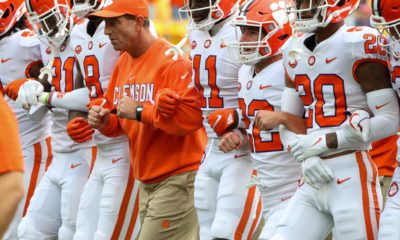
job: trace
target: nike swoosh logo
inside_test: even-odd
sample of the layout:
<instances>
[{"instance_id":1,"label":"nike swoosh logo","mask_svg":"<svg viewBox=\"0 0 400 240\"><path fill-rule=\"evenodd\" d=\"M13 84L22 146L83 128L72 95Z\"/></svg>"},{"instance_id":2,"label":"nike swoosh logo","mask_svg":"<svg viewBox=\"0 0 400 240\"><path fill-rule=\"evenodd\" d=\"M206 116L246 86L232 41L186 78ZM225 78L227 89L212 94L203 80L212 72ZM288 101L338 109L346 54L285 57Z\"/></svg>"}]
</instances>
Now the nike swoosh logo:
<instances>
[{"instance_id":1,"label":"nike swoosh logo","mask_svg":"<svg viewBox=\"0 0 400 240\"><path fill-rule=\"evenodd\" d=\"M80 163L75 165L73 164L71 164L70 168L73 169L83 164Z\"/></svg>"},{"instance_id":2,"label":"nike swoosh logo","mask_svg":"<svg viewBox=\"0 0 400 240\"><path fill-rule=\"evenodd\" d=\"M3 59L2 57L1 62L1 63L5 63L11 60L11 58Z\"/></svg>"},{"instance_id":3,"label":"nike swoosh logo","mask_svg":"<svg viewBox=\"0 0 400 240\"><path fill-rule=\"evenodd\" d=\"M248 154L235 154L234 157L235 159L246 156Z\"/></svg>"},{"instance_id":4,"label":"nike swoosh logo","mask_svg":"<svg viewBox=\"0 0 400 240\"><path fill-rule=\"evenodd\" d=\"M337 184L341 184L351 179L351 177L343 179L342 180L338 179L337 180Z\"/></svg>"},{"instance_id":5,"label":"nike swoosh logo","mask_svg":"<svg viewBox=\"0 0 400 240\"><path fill-rule=\"evenodd\" d=\"M390 103L391 102L387 102L387 103L377 106L375 106L376 108L376 110L378 110Z\"/></svg>"},{"instance_id":6,"label":"nike swoosh logo","mask_svg":"<svg viewBox=\"0 0 400 240\"><path fill-rule=\"evenodd\" d=\"M259 88L261 90L272 87L272 85L260 85Z\"/></svg>"},{"instance_id":7,"label":"nike swoosh logo","mask_svg":"<svg viewBox=\"0 0 400 240\"><path fill-rule=\"evenodd\" d=\"M185 73L187 74L181 75L181 79L183 80L187 77L189 73Z\"/></svg>"},{"instance_id":8,"label":"nike swoosh logo","mask_svg":"<svg viewBox=\"0 0 400 240\"><path fill-rule=\"evenodd\" d=\"M326 63L328 64L337 59L337 57L332 58L328 59L330 58L326 58Z\"/></svg>"},{"instance_id":9,"label":"nike swoosh logo","mask_svg":"<svg viewBox=\"0 0 400 240\"><path fill-rule=\"evenodd\" d=\"M312 147L316 145L317 144L322 141L322 137L318 137L317 141L313 144L310 146Z\"/></svg>"},{"instance_id":10,"label":"nike swoosh logo","mask_svg":"<svg viewBox=\"0 0 400 240\"><path fill-rule=\"evenodd\" d=\"M221 119L223 117L221 115L217 115L217 119L212 127L213 128L216 126Z\"/></svg>"},{"instance_id":11,"label":"nike swoosh logo","mask_svg":"<svg viewBox=\"0 0 400 240\"><path fill-rule=\"evenodd\" d=\"M107 42L103 43L99 43L99 48L100 48L104 47L107 43Z\"/></svg>"},{"instance_id":12,"label":"nike swoosh logo","mask_svg":"<svg viewBox=\"0 0 400 240\"><path fill-rule=\"evenodd\" d=\"M123 157L121 157L117 159L112 159L112 164L114 164L119 161L123 159Z\"/></svg>"}]
</instances>

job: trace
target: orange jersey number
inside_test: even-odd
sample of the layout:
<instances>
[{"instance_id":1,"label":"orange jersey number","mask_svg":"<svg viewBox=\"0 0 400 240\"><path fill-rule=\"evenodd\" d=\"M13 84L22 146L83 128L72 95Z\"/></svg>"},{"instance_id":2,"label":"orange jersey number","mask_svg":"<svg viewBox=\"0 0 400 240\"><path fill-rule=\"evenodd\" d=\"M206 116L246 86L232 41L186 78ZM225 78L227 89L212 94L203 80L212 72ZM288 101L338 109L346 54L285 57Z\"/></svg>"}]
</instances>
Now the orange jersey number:
<instances>
[{"instance_id":1,"label":"orange jersey number","mask_svg":"<svg viewBox=\"0 0 400 240\"><path fill-rule=\"evenodd\" d=\"M303 93L300 97L303 102L305 107L311 106L315 100L315 114L312 109L308 109L308 113L306 114L307 122L307 127L312 129L313 119L314 114L315 116L315 122L321 127L330 127L339 126L345 121L347 117L345 113L346 111L346 100L343 81L339 76L331 74L320 74L314 81L314 96L312 95L311 82L310 78L306 75L297 75L295 79L296 91ZM323 110L326 103L324 96L324 87L327 88L332 89L333 93L332 95L334 98L335 114L327 116Z\"/></svg>"},{"instance_id":2,"label":"orange jersey number","mask_svg":"<svg viewBox=\"0 0 400 240\"><path fill-rule=\"evenodd\" d=\"M75 59L76 58L72 57L67 58L63 66L62 60L58 57L57 56L54 60L53 66L55 75L53 76L52 81L52 85L54 86L54 90L58 92L69 92L73 90L73 86L74 76L73 71L74 69ZM65 84L65 89L61 89L61 77L62 79L61 71L63 70L65 74L65 80L64 78Z\"/></svg>"},{"instance_id":3,"label":"orange jersey number","mask_svg":"<svg viewBox=\"0 0 400 240\"><path fill-rule=\"evenodd\" d=\"M386 52L385 48L381 46L382 44L385 45L387 44L387 40L385 37L378 35L380 36L377 36L373 34L364 34L363 38L367 41L364 42L364 49L366 54L375 54L377 53L383 56L386 56Z\"/></svg>"},{"instance_id":4,"label":"orange jersey number","mask_svg":"<svg viewBox=\"0 0 400 240\"><path fill-rule=\"evenodd\" d=\"M90 92L89 96L91 100L98 98L103 96L103 92L101 84L99 80L100 78L99 68L99 64L97 59L94 55L90 55L85 57L84 62L85 79L86 85Z\"/></svg>"},{"instance_id":5,"label":"orange jersey number","mask_svg":"<svg viewBox=\"0 0 400 240\"><path fill-rule=\"evenodd\" d=\"M283 151L283 146L281 142L279 132L265 133L270 135L269 141L262 141L261 136L260 130L256 125L255 127L254 121L252 124L248 117L255 117L257 110L265 110L274 111L273 107L268 101L264 100L253 100L247 107L243 99L239 98L239 106L242 111L245 124L248 130L251 123L253 126L252 136L249 136L249 143L252 150L257 153L262 152L279 151Z\"/></svg>"},{"instance_id":6,"label":"orange jersey number","mask_svg":"<svg viewBox=\"0 0 400 240\"><path fill-rule=\"evenodd\" d=\"M199 92L201 97L202 108L223 108L223 99L219 95L220 90L219 89L216 82L217 78L216 65L216 61L217 57L214 55L209 56L206 60L205 65L205 69L208 73L208 86L211 88L210 97L204 97L204 89L200 82L201 59L201 55L195 55L193 59L194 78L195 85Z\"/></svg>"},{"instance_id":7,"label":"orange jersey number","mask_svg":"<svg viewBox=\"0 0 400 240\"><path fill-rule=\"evenodd\" d=\"M0 92L4 97L5 94L2 83L0 80Z\"/></svg>"}]
</instances>

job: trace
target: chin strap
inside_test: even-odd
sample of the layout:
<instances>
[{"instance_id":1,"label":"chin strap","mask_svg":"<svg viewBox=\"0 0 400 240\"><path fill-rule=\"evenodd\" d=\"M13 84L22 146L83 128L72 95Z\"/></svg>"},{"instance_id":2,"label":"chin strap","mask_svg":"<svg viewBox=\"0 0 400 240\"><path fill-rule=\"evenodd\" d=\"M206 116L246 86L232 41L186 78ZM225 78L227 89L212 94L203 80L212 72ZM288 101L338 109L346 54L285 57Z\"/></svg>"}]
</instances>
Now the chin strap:
<instances>
[{"instance_id":1,"label":"chin strap","mask_svg":"<svg viewBox=\"0 0 400 240\"><path fill-rule=\"evenodd\" d=\"M52 71L52 67L54 62L55 56L55 50L57 49L53 44L49 43L50 51L50 57L48 62L47 65L40 69L40 71L39 78L47 80L51 85L52 83L52 76L53 78Z\"/></svg>"}]
</instances>

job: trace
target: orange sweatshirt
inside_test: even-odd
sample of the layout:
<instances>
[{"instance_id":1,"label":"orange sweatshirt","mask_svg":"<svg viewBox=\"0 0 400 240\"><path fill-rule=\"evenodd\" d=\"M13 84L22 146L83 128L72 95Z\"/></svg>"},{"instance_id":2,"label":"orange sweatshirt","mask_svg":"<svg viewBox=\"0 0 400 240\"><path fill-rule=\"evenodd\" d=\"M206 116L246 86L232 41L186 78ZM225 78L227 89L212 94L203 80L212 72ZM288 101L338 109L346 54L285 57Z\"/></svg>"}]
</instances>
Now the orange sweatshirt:
<instances>
[{"instance_id":1,"label":"orange sweatshirt","mask_svg":"<svg viewBox=\"0 0 400 240\"><path fill-rule=\"evenodd\" d=\"M397 165L397 159L396 161L397 153L397 141L398 137L399 136L395 135L372 143L372 150L370 151L371 157L377 166L378 170L379 176L393 176L394 171Z\"/></svg>"},{"instance_id":2,"label":"orange sweatshirt","mask_svg":"<svg viewBox=\"0 0 400 240\"><path fill-rule=\"evenodd\" d=\"M191 76L192 66L187 56L183 56L174 61L171 56L167 56L163 53L171 46L166 40L157 39L143 55L137 58L132 58L127 52L121 55L116 64L105 96L108 102L112 103L114 110L124 94L143 104L143 109L141 122L119 118L115 114L111 115L108 126L101 130L104 135L114 137L124 133L128 135L130 142L130 154L135 178L145 183L153 183L158 182L170 176L186 171L197 170L205 148L206 137L202 124L201 102L197 91L191 84ZM167 119L158 114L158 110L154 107L157 91L164 88L174 89L181 97L181 101L177 110L171 118Z\"/></svg>"},{"instance_id":3,"label":"orange sweatshirt","mask_svg":"<svg viewBox=\"0 0 400 240\"><path fill-rule=\"evenodd\" d=\"M0 110L1 114L0 121L0 174L11 171L19 171L23 172L24 169L23 164L22 152L19 139L18 133L17 120L9 107L3 98L3 94L0 94Z\"/></svg>"}]
</instances>

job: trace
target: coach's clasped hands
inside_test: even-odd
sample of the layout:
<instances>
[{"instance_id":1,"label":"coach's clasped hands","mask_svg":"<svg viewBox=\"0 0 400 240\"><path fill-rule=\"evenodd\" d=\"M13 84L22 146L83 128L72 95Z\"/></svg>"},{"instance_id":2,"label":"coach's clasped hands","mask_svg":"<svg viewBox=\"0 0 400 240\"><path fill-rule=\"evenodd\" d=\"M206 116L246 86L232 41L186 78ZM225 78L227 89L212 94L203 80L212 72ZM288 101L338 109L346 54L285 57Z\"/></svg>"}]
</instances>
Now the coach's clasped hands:
<instances>
[{"instance_id":1,"label":"coach's clasped hands","mask_svg":"<svg viewBox=\"0 0 400 240\"><path fill-rule=\"evenodd\" d=\"M88 124L92 127L99 130L104 129L107 125L109 121L110 117L110 110L102 107L102 106L95 105L90 108L88 118Z\"/></svg>"},{"instance_id":2,"label":"coach's clasped hands","mask_svg":"<svg viewBox=\"0 0 400 240\"><path fill-rule=\"evenodd\" d=\"M123 96L123 97L120 101L117 107L117 116L120 118L126 118L132 120L136 120L136 109L139 105L139 103L132 98L127 96Z\"/></svg>"}]
</instances>

